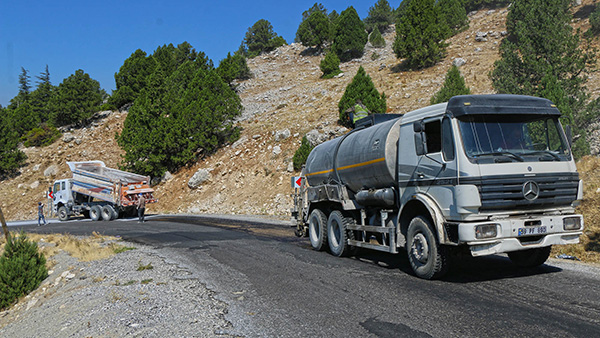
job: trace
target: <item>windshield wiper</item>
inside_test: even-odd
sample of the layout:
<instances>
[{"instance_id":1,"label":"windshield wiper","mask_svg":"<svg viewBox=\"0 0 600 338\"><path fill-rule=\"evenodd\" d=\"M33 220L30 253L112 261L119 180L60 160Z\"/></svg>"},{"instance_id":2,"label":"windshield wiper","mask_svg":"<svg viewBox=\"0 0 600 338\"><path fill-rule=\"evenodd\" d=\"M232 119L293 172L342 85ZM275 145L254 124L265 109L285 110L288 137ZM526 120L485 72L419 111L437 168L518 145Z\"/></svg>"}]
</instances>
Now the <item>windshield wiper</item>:
<instances>
[{"instance_id":1,"label":"windshield wiper","mask_svg":"<svg viewBox=\"0 0 600 338\"><path fill-rule=\"evenodd\" d=\"M484 156L504 156L509 157L519 162L524 162L524 159L520 156L514 153L506 151L497 151L493 152L488 152L479 154L472 156L476 158Z\"/></svg>"},{"instance_id":2,"label":"windshield wiper","mask_svg":"<svg viewBox=\"0 0 600 338\"><path fill-rule=\"evenodd\" d=\"M537 151L531 151L523 154L526 155L532 155L539 154L546 155L550 155L552 156L554 160L560 161L561 159L558 155L553 152L549 150L541 150Z\"/></svg>"}]
</instances>

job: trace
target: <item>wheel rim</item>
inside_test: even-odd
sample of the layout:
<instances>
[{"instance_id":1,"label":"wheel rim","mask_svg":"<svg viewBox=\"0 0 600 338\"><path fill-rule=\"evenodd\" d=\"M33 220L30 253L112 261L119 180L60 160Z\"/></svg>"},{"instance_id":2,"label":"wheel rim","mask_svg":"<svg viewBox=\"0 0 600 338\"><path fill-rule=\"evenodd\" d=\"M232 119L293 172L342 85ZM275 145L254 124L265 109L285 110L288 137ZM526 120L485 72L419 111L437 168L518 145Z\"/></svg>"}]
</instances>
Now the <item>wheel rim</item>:
<instances>
[{"instance_id":1,"label":"wheel rim","mask_svg":"<svg viewBox=\"0 0 600 338\"><path fill-rule=\"evenodd\" d=\"M331 232L332 238L332 244L336 247L338 247L340 245L340 241L341 235L340 227L339 223L335 220L333 220L331 224L332 234Z\"/></svg>"},{"instance_id":2,"label":"wheel rim","mask_svg":"<svg viewBox=\"0 0 600 338\"><path fill-rule=\"evenodd\" d=\"M311 241L315 242L315 243L319 240L320 228L321 225L319 223L316 219L316 217L314 217L311 219L310 226L310 235Z\"/></svg>"},{"instance_id":3,"label":"wheel rim","mask_svg":"<svg viewBox=\"0 0 600 338\"><path fill-rule=\"evenodd\" d=\"M427 263L429 254L429 248L428 243L426 238L423 233L419 233L414 236L413 241L411 247L411 252L413 257L419 262L423 264Z\"/></svg>"},{"instance_id":4,"label":"wheel rim","mask_svg":"<svg viewBox=\"0 0 600 338\"><path fill-rule=\"evenodd\" d=\"M66 216L66 211L63 209L61 209L59 214L59 218L65 218Z\"/></svg>"}]
</instances>

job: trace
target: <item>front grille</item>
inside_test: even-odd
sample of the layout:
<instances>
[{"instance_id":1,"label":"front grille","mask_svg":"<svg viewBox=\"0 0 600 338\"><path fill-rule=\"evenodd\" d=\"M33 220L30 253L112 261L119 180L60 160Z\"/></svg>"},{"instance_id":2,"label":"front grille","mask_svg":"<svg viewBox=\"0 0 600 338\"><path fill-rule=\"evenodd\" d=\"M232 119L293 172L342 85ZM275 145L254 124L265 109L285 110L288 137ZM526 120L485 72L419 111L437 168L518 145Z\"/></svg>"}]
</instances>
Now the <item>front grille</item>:
<instances>
[{"instance_id":1,"label":"front grille","mask_svg":"<svg viewBox=\"0 0 600 338\"><path fill-rule=\"evenodd\" d=\"M489 176L478 178L460 178L460 184L473 184L477 186L480 194L482 205L480 211L484 212L488 211L510 211L565 206L570 206L573 201L577 198L577 193L579 178L577 173L554 173L550 174L542 174L531 177L522 175L494 176ZM523 187L525 183L530 181L535 182L539 187L539 196L533 200L526 199L523 193Z\"/></svg>"}]
</instances>

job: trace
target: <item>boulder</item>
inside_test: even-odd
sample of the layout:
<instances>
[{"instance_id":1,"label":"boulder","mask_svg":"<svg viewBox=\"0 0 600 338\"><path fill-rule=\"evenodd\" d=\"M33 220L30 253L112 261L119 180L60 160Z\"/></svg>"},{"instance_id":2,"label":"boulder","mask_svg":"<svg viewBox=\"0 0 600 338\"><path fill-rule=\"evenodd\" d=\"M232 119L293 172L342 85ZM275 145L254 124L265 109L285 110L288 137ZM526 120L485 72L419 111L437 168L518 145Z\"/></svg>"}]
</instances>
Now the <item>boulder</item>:
<instances>
[{"instance_id":1,"label":"boulder","mask_svg":"<svg viewBox=\"0 0 600 338\"><path fill-rule=\"evenodd\" d=\"M210 169L199 169L189 180L188 182L188 186L193 189L197 188L204 183L211 180L212 176L211 177Z\"/></svg>"},{"instance_id":2,"label":"boulder","mask_svg":"<svg viewBox=\"0 0 600 338\"><path fill-rule=\"evenodd\" d=\"M281 130L276 131L275 136L275 141L278 142L282 141L290 137L291 135L291 134L289 129Z\"/></svg>"},{"instance_id":3,"label":"boulder","mask_svg":"<svg viewBox=\"0 0 600 338\"><path fill-rule=\"evenodd\" d=\"M44 170L44 176L46 177L53 176L57 175L58 171L58 167L56 165L52 164Z\"/></svg>"}]
</instances>

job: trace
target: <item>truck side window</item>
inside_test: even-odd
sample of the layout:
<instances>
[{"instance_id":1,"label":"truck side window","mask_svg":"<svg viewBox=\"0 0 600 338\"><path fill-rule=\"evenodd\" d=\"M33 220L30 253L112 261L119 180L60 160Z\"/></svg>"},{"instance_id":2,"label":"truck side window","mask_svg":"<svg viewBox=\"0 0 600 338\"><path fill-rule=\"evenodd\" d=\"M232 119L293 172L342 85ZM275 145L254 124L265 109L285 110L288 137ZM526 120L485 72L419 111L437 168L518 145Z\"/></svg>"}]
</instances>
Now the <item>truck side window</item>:
<instances>
[{"instance_id":1,"label":"truck side window","mask_svg":"<svg viewBox=\"0 0 600 338\"><path fill-rule=\"evenodd\" d=\"M424 123L424 128L426 140L427 148L427 153L436 153L441 152L442 148L441 122L441 121L439 120Z\"/></svg>"},{"instance_id":2,"label":"truck side window","mask_svg":"<svg viewBox=\"0 0 600 338\"><path fill-rule=\"evenodd\" d=\"M61 191L60 190L60 183L58 182L56 183L55 184L53 190L55 192Z\"/></svg>"},{"instance_id":3,"label":"truck side window","mask_svg":"<svg viewBox=\"0 0 600 338\"><path fill-rule=\"evenodd\" d=\"M60 190L66 190L65 184L64 180L62 183L61 181L62 189Z\"/></svg>"},{"instance_id":4,"label":"truck side window","mask_svg":"<svg viewBox=\"0 0 600 338\"><path fill-rule=\"evenodd\" d=\"M449 162L454 160L454 146L452 130L451 122L449 118L445 117L442 121L442 151L444 159Z\"/></svg>"}]
</instances>

